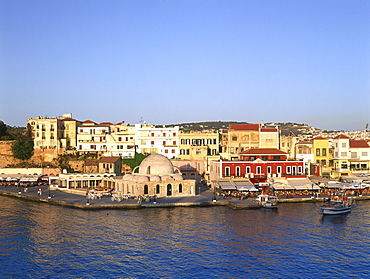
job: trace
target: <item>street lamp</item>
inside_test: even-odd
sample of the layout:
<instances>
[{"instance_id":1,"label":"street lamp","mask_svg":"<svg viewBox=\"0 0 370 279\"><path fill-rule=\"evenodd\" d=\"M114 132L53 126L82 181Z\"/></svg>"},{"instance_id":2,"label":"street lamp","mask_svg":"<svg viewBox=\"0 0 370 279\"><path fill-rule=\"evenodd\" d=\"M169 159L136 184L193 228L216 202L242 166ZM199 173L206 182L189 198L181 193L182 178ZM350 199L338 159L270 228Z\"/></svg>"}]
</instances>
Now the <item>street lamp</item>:
<instances>
[{"instance_id":1,"label":"street lamp","mask_svg":"<svg viewBox=\"0 0 370 279\"><path fill-rule=\"evenodd\" d=\"M213 202L216 202L215 187L214 186L213 191Z\"/></svg>"},{"instance_id":2,"label":"street lamp","mask_svg":"<svg viewBox=\"0 0 370 279\"><path fill-rule=\"evenodd\" d=\"M156 204L156 191L155 193L156 187L154 187L153 195L154 193L153 200L153 204Z\"/></svg>"},{"instance_id":3,"label":"street lamp","mask_svg":"<svg viewBox=\"0 0 370 279\"><path fill-rule=\"evenodd\" d=\"M50 190L50 184L49 182L48 191L48 199L51 199Z\"/></svg>"}]
</instances>

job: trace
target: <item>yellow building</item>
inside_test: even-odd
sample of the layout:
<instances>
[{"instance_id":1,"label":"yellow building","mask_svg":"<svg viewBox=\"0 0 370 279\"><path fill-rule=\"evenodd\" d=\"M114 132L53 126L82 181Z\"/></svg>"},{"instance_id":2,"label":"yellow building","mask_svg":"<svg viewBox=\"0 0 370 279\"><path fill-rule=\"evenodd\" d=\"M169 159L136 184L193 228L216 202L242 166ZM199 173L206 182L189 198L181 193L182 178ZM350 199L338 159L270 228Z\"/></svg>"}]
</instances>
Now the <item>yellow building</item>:
<instances>
[{"instance_id":1,"label":"yellow building","mask_svg":"<svg viewBox=\"0 0 370 279\"><path fill-rule=\"evenodd\" d=\"M313 138L313 152L314 158L313 162L319 166L320 168L320 176L326 177L330 177L331 169L331 162L330 164L333 155L332 153L332 149L330 148L330 144L328 139L323 137L315 137L317 138Z\"/></svg>"},{"instance_id":2,"label":"yellow building","mask_svg":"<svg viewBox=\"0 0 370 279\"><path fill-rule=\"evenodd\" d=\"M79 121L72 119L72 114L62 114L64 115L57 118L37 117L28 119L28 124L31 129L34 142L34 149L36 150L40 149L43 150L48 149L52 149L58 151L64 151L65 149L74 148L76 147L76 139L77 127L80 123Z\"/></svg>"},{"instance_id":3,"label":"yellow building","mask_svg":"<svg viewBox=\"0 0 370 279\"><path fill-rule=\"evenodd\" d=\"M179 154L177 158L187 160L207 160L208 157L213 156L213 158L219 154L219 133L212 131L180 131L179 138Z\"/></svg>"}]
</instances>

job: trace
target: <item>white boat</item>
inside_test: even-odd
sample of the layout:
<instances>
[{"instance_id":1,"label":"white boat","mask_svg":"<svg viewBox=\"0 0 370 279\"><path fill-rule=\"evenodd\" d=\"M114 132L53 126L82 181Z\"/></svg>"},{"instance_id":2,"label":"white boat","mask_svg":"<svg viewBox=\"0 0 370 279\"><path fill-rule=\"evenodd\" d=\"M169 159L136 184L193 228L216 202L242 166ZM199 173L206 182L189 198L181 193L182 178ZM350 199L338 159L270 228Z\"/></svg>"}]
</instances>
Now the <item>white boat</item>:
<instances>
[{"instance_id":1,"label":"white boat","mask_svg":"<svg viewBox=\"0 0 370 279\"><path fill-rule=\"evenodd\" d=\"M322 206L320 208L322 214L327 215L342 214L347 213L351 211L351 202L346 196L342 197L338 196L335 196L334 198L327 202Z\"/></svg>"},{"instance_id":2,"label":"white boat","mask_svg":"<svg viewBox=\"0 0 370 279\"><path fill-rule=\"evenodd\" d=\"M258 195L258 196L256 199L257 204L264 208L271 208L269 209L277 208L278 206L278 198L275 196L264 194L260 194L262 195Z\"/></svg>"}]
</instances>

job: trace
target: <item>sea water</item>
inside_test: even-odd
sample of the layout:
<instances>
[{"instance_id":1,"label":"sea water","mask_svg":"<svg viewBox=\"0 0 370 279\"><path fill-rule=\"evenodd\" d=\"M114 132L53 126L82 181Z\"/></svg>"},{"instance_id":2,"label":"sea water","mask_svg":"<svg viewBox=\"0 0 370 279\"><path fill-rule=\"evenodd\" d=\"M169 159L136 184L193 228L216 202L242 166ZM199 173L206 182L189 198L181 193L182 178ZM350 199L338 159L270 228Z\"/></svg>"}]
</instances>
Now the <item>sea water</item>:
<instances>
[{"instance_id":1,"label":"sea water","mask_svg":"<svg viewBox=\"0 0 370 279\"><path fill-rule=\"evenodd\" d=\"M356 202L351 213L337 216L322 216L319 211L319 204L311 203L280 204L278 210L234 210L224 206L191 208L184 207L170 208L156 208L128 210L93 210L89 211L32 202L6 197L0 197L0 278L7 278L365 278L370 276L370 201Z\"/></svg>"}]
</instances>

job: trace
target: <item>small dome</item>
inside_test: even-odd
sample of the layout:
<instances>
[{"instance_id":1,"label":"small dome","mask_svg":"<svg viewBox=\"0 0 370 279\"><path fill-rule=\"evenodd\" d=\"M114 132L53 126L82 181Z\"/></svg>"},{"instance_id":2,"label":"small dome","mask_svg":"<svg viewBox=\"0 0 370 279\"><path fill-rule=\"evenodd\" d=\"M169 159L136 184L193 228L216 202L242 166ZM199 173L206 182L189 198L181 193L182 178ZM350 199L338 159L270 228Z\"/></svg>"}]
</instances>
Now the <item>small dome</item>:
<instances>
[{"instance_id":1,"label":"small dome","mask_svg":"<svg viewBox=\"0 0 370 279\"><path fill-rule=\"evenodd\" d=\"M139 174L144 175L163 175L174 174L174 169L173 165L170 160L166 157L162 155L158 154L152 154L145 158L141 163L139 169Z\"/></svg>"},{"instance_id":2,"label":"small dome","mask_svg":"<svg viewBox=\"0 0 370 279\"><path fill-rule=\"evenodd\" d=\"M183 179L182 175L178 174L174 174L176 175L173 175L174 180L176 181L183 180Z\"/></svg>"},{"instance_id":3,"label":"small dome","mask_svg":"<svg viewBox=\"0 0 370 279\"><path fill-rule=\"evenodd\" d=\"M161 177L156 175L152 175L154 176L150 176L149 179L151 181L157 182L161 181Z\"/></svg>"},{"instance_id":4,"label":"small dome","mask_svg":"<svg viewBox=\"0 0 370 279\"><path fill-rule=\"evenodd\" d=\"M148 182L149 180L150 179L146 176L138 176L137 178L137 182Z\"/></svg>"},{"instance_id":5,"label":"small dome","mask_svg":"<svg viewBox=\"0 0 370 279\"><path fill-rule=\"evenodd\" d=\"M122 180L130 180L132 176L132 174L125 174L122 178Z\"/></svg>"}]
</instances>

